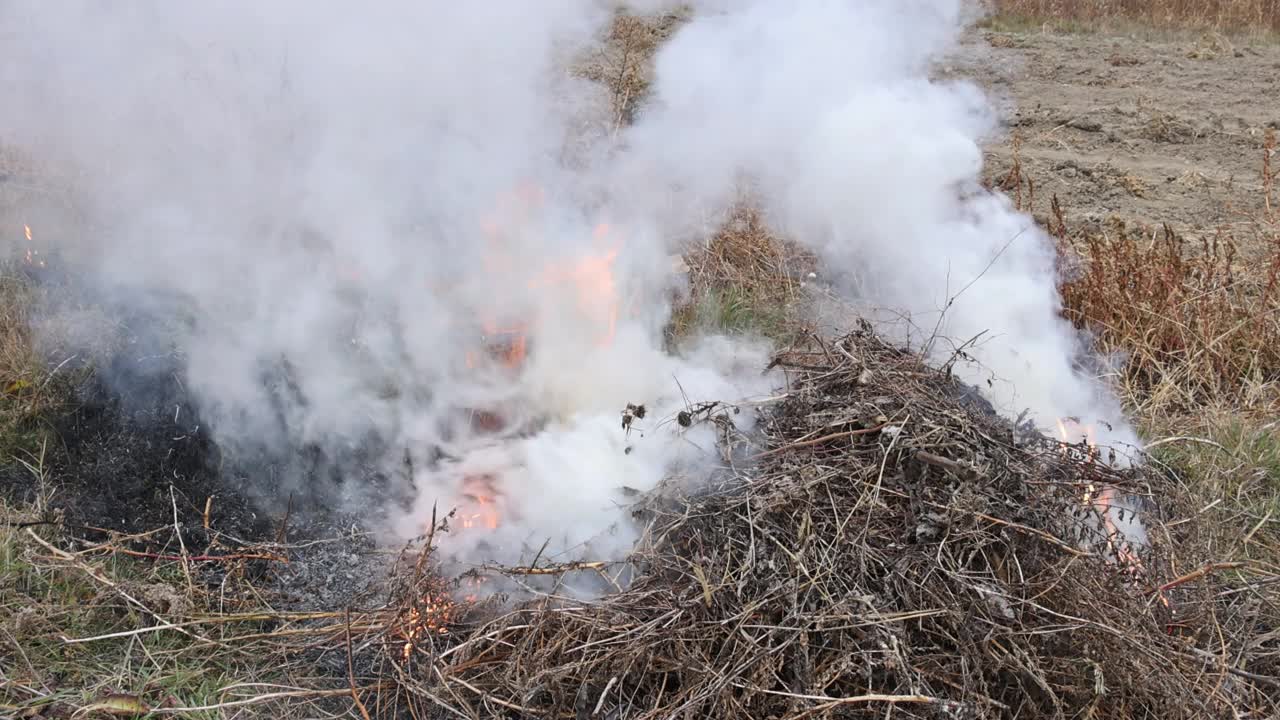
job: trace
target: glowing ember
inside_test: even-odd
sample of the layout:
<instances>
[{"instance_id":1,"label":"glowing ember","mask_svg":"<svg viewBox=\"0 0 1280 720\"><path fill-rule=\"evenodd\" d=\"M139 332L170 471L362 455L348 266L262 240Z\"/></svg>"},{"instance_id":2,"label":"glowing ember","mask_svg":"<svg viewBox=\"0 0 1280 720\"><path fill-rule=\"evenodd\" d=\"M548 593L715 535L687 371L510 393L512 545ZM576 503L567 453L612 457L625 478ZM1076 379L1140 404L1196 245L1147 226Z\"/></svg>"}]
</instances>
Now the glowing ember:
<instances>
[{"instance_id":1,"label":"glowing ember","mask_svg":"<svg viewBox=\"0 0 1280 720\"><path fill-rule=\"evenodd\" d=\"M466 578L465 585L472 588L480 588L488 583L488 577L477 575ZM472 592L464 597L464 602L470 604L476 603L480 597L476 592Z\"/></svg>"},{"instance_id":2,"label":"glowing ember","mask_svg":"<svg viewBox=\"0 0 1280 720\"><path fill-rule=\"evenodd\" d=\"M25 262L29 265L40 267L46 267L44 259L40 258L39 251L28 247L25 253ZM28 243L32 242L33 237L31 229L29 225L24 224L25 237Z\"/></svg>"},{"instance_id":3,"label":"glowing ember","mask_svg":"<svg viewBox=\"0 0 1280 720\"><path fill-rule=\"evenodd\" d=\"M402 659L408 661L417 645L431 635L444 635L448 633L450 624L455 622L460 612L459 605L444 591L430 591L423 596L416 605L410 608L401 635L404 642L402 648Z\"/></svg>"},{"instance_id":4,"label":"glowing ember","mask_svg":"<svg viewBox=\"0 0 1280 720\"><path fill-rule=\"evenodd\" d=\"M449 590L450 583L438 577L427 578L426 582L430 588L407 611L399 635L401 659L408 662L417 648L432 637L448 635L452 627L462 621L467 610L479 600L480 594L489 581L487 577L473 574L459 578L461 586L470 590L461 601L457 601Z\"/></svg>"}]
</instances>

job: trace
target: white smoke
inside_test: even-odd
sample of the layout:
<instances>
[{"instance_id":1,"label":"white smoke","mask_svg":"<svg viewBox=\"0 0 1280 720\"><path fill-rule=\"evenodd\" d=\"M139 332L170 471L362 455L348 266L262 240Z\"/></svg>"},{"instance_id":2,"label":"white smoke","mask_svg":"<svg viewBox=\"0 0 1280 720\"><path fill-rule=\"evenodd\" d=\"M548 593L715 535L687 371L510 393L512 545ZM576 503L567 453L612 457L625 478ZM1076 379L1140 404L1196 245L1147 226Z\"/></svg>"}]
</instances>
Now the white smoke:
<instances>
[{"instance_id":1,"label":"white smoke","mask_svg":"<svg viewBox=\"0 0 1280 720\"><path fill-rule=\"evenodd\" d=\"M596 0L559 0L547 3L384 3L372 8L313 2L178 4L156 1L115 8L87 2L6 4L0 19L7 42L0 84L8 98L0 118L7 140L36 150L51 166L75 168L92 226L37 227L116 307L141 308L175 319L165 331L185 360L185 381L224 447L350 451L375 441L395 469L406 451L414 459L417 505L391 527L405 537L425 531L431 508L461 504L465 475L495 470L504 518L487 551L508 560L552 537L545 559L566 551L616 553L635 532L618 526L625 489L649 490L679 461L715 461L709 430L666 422L689 402L739 399L769 389L761 346L708 341L680 358L661 351L667 292L675 283L656 224L612 194L601 168L612 119L604 88L568 73L568 66L602 39L614 9ZM529 361L515 376L487 364L480 337L512 325L529 336ZM467 427L471 410L494 412L522 432L485 445ZM620 412L629 402L647 405L647 416L622 429ZM353 506L377 499L354 494Z\"/></svg>"},{"instance_id":2,"label":"white smoke","mask_svg":"<svg viewBox=\"0 0 1280 720\"><path fill-rule=\"evenodd\" d=\"M680 358L662 352L668 251L747 187L779 231L816 249L845 290L870 305L909 315L929 332L951 296L937 335L963 341L984 331L970 374L1010 414L1028 406L1046 428L1063 415L1120 420L1114 401L1071 365L1079 352L1074 333L1059 319L1050 244L1028 219L977 187L981 141L998 127L984 97L973 85L930 81L931 64L954 47L966 17L960 0L704 1L658 54L653 92L633 126L615 134L604 91L566 71L570 63L601 40L614 10L605 0L381 3L363 6L283 0L271 3L53 3L25 0L3 5L0 131L55 166L75 168L93 223L44 232L111 297L137 307L161 303L178 319L171 337L186 359L185 378L222 443L354 448L373 436L394 454L436 447L461 456L455 465L416 464L417 504L396 529L407 536L423 530L433 504L451 505L461 474L498 471L507 515L496 543L507 554L530 553L552 537L552 552L616 551L630 542L619 488L651 489L675 463L712 458L710 431L659 424L693 400L735 400L768 391L763 347L715 340ZM529 363L516 379L467 365L489 316L531 322ZM541 423L537 432L487 447L468 445L461 412L470 407ZM615 289L584 300L570 283L539 280L612 252ZM601 345L603 295L621 302L614 341ZM648 404L649 415L626 435L618 412L629 402ZM290 392L282 399L263 379L284 364ZM533 185L542 199L526 205L518 193ZM934 353L944 361L952 349L938 341ZM506 239L495 256L492 226ZM1131 437L1121 423L1113 440Z\"/></svg>"},{"instance_id":3,"label":"white smoke","mask_svg":"<svg viewBox=\"0 0 1280 720\"><path fill-rule=\"evenodd\" d=\"M779 231L819 252L826 268L872 317L893 317L886 331L928 347L937 362L946 362L961 348L977 363L958 363L957 372L984 390L998 409L1014 417L1024 410L1038 426L1050 431L1061 417L1077 417L1082 425L1099 424L1098 440L1105 443L1137 444L1116 401L1095 375L1075 365L1089 356L1074 330L1060 318L1053 243L1027 215L1015 212L1007 198L981 189L982 142L994 138L1000 124L988 99L973 82L931 80L934 65L956 49L975 4L952 0L814 1L801 3L743 0L728 3L704 2L704 15L685 26L658 54L654 98L630 136L631 185L662 188L635 180L650 174L665 178L679 189L659 200L669 207L721 206L745 185Z\"/></svg>"}]
</instances>

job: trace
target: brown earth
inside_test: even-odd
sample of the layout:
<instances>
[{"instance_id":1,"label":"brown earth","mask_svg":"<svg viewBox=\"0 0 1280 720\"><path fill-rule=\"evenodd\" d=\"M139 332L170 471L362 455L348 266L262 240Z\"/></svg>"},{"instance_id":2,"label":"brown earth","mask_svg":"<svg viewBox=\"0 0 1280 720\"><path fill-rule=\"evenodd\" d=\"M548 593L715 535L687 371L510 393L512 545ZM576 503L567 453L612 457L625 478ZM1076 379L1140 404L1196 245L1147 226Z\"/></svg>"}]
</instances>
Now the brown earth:
<instances>
[{"instance_id":1,"label":"brown earth","mask_svg":"<svg viewBox=\"0 0 1280 720\"><path fill-rule=\"evenodd\" d=\"M1051 196L1058 196L1070 220L1098 223L1110 218L1155 225L1166 222L1192 237L1257 216L1262 206L1262 142L1267 129L1280 126L1280 44L1235 45L1218 35L1188 40L1142 40L1117 35L980 32L971 34L948 73L976 78L1001 105L1007 133L987 148L987 173L992 179L1009 172L1016 148L1024 175L1035 183L1035 213L1046 214Z\"/></svg>"}]
</instances>

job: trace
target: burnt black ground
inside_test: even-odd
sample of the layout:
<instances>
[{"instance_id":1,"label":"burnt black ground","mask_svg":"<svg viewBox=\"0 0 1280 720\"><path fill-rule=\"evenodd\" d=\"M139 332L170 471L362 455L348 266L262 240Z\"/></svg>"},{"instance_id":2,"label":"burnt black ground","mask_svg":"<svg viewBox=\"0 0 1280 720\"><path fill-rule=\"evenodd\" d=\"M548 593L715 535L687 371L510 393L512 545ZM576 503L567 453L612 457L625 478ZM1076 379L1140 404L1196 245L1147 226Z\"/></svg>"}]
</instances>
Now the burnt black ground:
<instances>
[{"instance_id":1,"label":"burnt black ground","mask_svg":"<svg viewBox=\"0 0 1280 720\"><path fill-rule=\"evenodd\" d=\"M0 494L18 507L29 507L39 494L48 499L49 519L62 522L64 542L101 542L111 533L132 534L164 528L162 533L131 544L134 550L168 554L178 550L174 519L189 552L223 554L238 546L284 542L276 552L289 558L288 564L253 560L247 569L261 588L273 590L278 606L308 610L338 608L376 595L386 563L382 556L373 557L369 529L376 529L379 513L366 504L357 517L345 500L355 486L376 497L390 483L374 466L382 449L374 445L340 453L320 448L221 448L184 385L182 357L135 334L120 353L92 368L61 368L61 376L78 378L63 389L68 397L61 410L41 419L49 431L42 464L43 481L15 459L0 463ZM201 576L216 586L225 563L201 564ZM138 318L129 318L136 327L159 327ZM206 501L210 506L209 529L203 524Z\"/></svg>"}]
</instances>

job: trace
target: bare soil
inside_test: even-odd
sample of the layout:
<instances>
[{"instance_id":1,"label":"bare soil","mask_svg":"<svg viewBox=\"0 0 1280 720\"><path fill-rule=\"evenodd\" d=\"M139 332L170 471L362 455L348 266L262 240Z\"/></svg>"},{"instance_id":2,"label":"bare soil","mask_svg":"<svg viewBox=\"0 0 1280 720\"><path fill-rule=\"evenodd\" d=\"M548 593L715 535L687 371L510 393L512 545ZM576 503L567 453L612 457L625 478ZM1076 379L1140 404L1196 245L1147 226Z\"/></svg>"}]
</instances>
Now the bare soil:
<instances>
[{"instance_id":1,"label":"bare soil","mask_svg":"<svg viewBox=\"0 0 1280 720\"><path fill-rule=\"evenodd\" d=\"M977 79L1001 104L1007 132L987 148L987 173L992 179L1008 172L1017 151L1024 174L1036 183L1034 210L1043 215L1056 194L1070 220L1100 222L1112 218L1154 226L1164 222L1193 237L1256 216L1262 205L1262 144L1266 129L1280 127L1280 44L1237 45L1218 35L1189 40L1147 40L1113 35L981 32L972 35L948 72Z\"/></svg>"}]
</instances>

